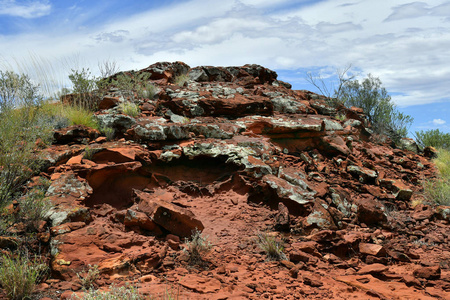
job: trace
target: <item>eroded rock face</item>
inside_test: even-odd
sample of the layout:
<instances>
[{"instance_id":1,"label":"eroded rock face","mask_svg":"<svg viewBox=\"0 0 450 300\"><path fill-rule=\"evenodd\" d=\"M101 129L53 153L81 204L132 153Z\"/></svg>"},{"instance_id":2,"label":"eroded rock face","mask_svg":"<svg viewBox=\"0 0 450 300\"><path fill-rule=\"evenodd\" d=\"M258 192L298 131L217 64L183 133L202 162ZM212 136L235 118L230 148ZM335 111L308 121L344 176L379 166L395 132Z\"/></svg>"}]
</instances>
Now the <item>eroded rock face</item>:
<instances>
[{"instance_id":1,"label":"eroded rock face","mask_svg":"<svg viewBox=\"0 0 450 300\"><path fill-rule=\"evenodd\" d=\"M279 81L275 72L257 65L237 67L190 67L180 62L155 64L137 72L146 73L159 92L155 99L139 99L140 115L135 118L117 112L115 107L120 99L114 93L102 99L96 117L102 125L113 129L116 139L109 142L96 131L80 127L67 127L56 132L56 144L45 150L43 171L52 182L46 194L55 205L48 215L48 247L52 277L62 280L50 284L49 289L56 290L66 282L76 282L77 274L90 265L99 265L102 285L139 278L140 291L149 295L158 290L164 292L164 281L181 288L180 297L212 299L247 298L251 299L282 298L298 295L306 299L323 298L343 299L367 297L425 299L430 295L447 296L448 265L438 263L450 259L448 229L449 207L435 208L424 203L411 209L409 201L420 199L420 180L434 173L431 160L411 151L391 148L390 144L374 144L366 117L360 109L328 106L325 97L306 91L292 91L289 84ZM184 241L197 229L209 237L214 247L207 258L209 271L202 272L187 266ZM285 244L285 255L292 261L268 262L254 242L258 231L267 231ZM176 76L185 75L189 78L183 86L175 85ZM410 267L412 263L427 266L423 271ZM408 286L433 288L437 290L415 289ZM344 121L337 119L337 114L347 117Z\"/></svg>"}]
</instances>

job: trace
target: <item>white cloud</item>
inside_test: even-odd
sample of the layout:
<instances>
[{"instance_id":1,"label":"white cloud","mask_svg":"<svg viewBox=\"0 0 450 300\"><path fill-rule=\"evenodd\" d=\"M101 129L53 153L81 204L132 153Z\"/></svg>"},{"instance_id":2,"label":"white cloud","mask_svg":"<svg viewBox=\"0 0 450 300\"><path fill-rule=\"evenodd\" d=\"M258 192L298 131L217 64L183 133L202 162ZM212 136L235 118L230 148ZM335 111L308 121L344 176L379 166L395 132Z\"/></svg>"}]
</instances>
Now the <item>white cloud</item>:
<instances>
[{"instance_id":1,"label":"white cloud","mask_svg":"<svg viewBox=\"0 0 450 300\"><path fill-rule=\"evenodd\" d=\"M0 15L8 15L16 17L29 18L27 19L41 17L49 14L51 10L51 6L48 1L27 1L5 0L0 0Z\"/></svg>"},{"instance_id":2,"label":"white cloud","mask_svg":"<svg viewBox=\"0 0 450 300\"><path fill-rule=\"evenodd\" d=\"M401 106L447 101L450 90L448 83L450 76L450 22L442 22L450 13L450 2L442 0L433 0L433 5L403 0L377 1L369 0L325 0L321 1L255 0L225 1L221 0L191 0L168 5L157 9L115 18L113 22L94 26L84 22L99 12L84 11L80 8L71 10L71 18L67 23L61 22L41 33L34 32L13 36L0 36L0 55L7 56L26 57L30 50L39 55L55 58L66 57L76 53L90 61L95 70L98 61L111 57L124 69L142 68L157 61L184 61L192 66L201 65L237 65L249 63L257 63L273 69L288 69L342 67L350 63L361 70L362 74L371 73L380 78L388 91L395 93L394 101ZM19 6L17 1L0 1ZM49 6L48 1L35 3ZM68 17L58 16L62 20Z\"/></svg>"},{"instance_id":3,"label":"white cloud","mask_svg":"<svg viewBox=\"0 0 450 300\"><path fill-rule=\"evenodd\" d=\"M392 10L393 10L392 14L387 17L385 21L391 21L398 20L402 19L415 18L427 15L429 11L428 6L426 3L422 2L412 2L414 3L409 3L400 5L393 8Z\"/></svg>"},{"instance_id":4,"label":"white cloud","mask_svg":"<svg viewBox=\"0 0 450 300\"><path fill-rule=\"evenodd\" d=\"M316 25L316 27L320 32L328 34L331 33L342 33L347 31L356 30L361 30L362 26L361 25L357 25L351 22L345 22L337 24L326 22L321 22Z\"/></svg>"},{"instance_id":5,"label":"white cloud","mask_svg":"<svg viewBox=\"0 0 450 300\"><path fill-rule=\"evenodd\" d=\"M433 119L432 123L437 126L446 124L446 121L441 119Z\"/></svg>"},{"instance_id":6,"label":"white cloud","mask_svg":"<svg viewBox=\"0 0 450 300\"><path fill-rule=\"evenodd\" d=\"M124 41L129 34L129 31L125 30L117 30L113 32L103 32L94 36L93 39L94 39L99 42L110 42L119 43Z\"/></svg>"}]
</instances>

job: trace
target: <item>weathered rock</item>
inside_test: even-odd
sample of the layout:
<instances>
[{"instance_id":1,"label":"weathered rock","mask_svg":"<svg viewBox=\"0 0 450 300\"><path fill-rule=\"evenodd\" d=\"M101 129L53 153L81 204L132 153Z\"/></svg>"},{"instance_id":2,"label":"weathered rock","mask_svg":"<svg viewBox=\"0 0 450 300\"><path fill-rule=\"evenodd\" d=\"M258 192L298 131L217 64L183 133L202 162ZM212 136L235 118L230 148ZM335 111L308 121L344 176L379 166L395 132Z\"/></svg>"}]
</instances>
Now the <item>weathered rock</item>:
<instances>
[{"instance_id":1,"label":"weathered rock","mask_svg":"<svg viewBox=\"0 0 450 300\"><path fill-rule=\"evenodd\" d=\"M435 266L431 267L420 267L415 270L414 271L413 273L414 277L419 278L421 278L429 280L435 280L440 278L441 274L441 268L438 266Z\"/></svg>"},{"instance_id":2,"label":"weathered rock","mask_svg":"<svg viewBox=\"0 0 450 300\"><path fill-rule=\"evenodd\" d=\"M410 138L401 138L399 142L399 147L402 149L414 152L414 153L418 153L422 150L420 148L414 140Z\"/></svg>"},{"instance_id":3,"label":"weathered rock","mask_svg":"<svg viewBox=\"0 0 450 300\"><path fill-rule=\"evenodd\" d=\"M308 285L312 287L319 287L323 286L323 284L320 279L310 276L304 275L302 275L304 284Z\"/></svg>"},{"instance_id":4,"label":"weathered rock","mask_svg":"<svg viewBox=\"0 0 450 300\"><path fill-rule=\"evenodd\" d=\"M136 190L134 192L139 209L152 219L157 224L172 233L183 238L189 238L195 230L203 231L204 227L202 222L195 218L192 212L187 209L151 196L150 194Z\"/></svg>"},{"instance_id":5,"label":"weathered rock","mask_svg":"<svg viewBox=\"0 0 450 300\"><path fill-rule=\"evenodd\" d=\"M106 113L108 114L103 114L95 115L95 116L99 123L100 127L112 128L113 129L115 133L124 133L136 123L135 119L129 116L121 114L114 114Z\"/></svg>"},{"instance_id":6,"label":"weathered rock","mask_svg":"<svg viewBox=\"0 0 450 300\"><path fill-rule=\"evenodd\" d=\"M383 246L375 244L365 243L360 243L359 245L359 249L360 253L368 255L372 255L377 257L381 257L386 255L387 254L386 251Z\"/></svg>"},{"instance_id":7,"label":"weathered rock","mask_svg":"<svg viewBox=\"0 0 450 300\"><path fill-rule=\"evenodd\" d=\"M55 131L54 136L56 143L61 144L67 144L71 143L86 144L90 141L96 139L99 135L98 131L89 127L82 125L71 125L73 126L66 127L62 129Z\"/></svg>"},{"instance_id":8,"label":"weathered rock","mask_svg":"<svg viewBox=\"0 0 450 300\"><path fill-rule=\"evenodd\" d=\"M128 209L124 219L124 225L127 226L137 226L143 229L154 232L157 236L163 234L161 230L155 222L148 217L145 213Z\"/></svg>"},{"instance_id":9,"label":"weathered rock","mask_svg":"<svg viewBox=\"0 0 450 300\"><path fill-rule=\"evenodd\" d=\"M351 165L347 167L347 171L358 178L360 182L365 183L373 183L377 177L377 172L373 170L371 170L367 168L353 165Z\"/></svg>"},{"instance_id":10,"label":"weathered rock","mask_svg":"<svg viewBox=\"0 0 450 300\"><path fill-rule=\"evenodd\" d=\"M382 273L388 270L389 268L383 264L375 263L376 264L372 264L364 266L358 271L358 274L362 275L367 274L377 274Z\"/></svg>"},{"instance_id":11,"label":"weathered rock","mask_svg":"<svg viewBox=\"0 0 450 300\"><path fill-rule=\"evenodd\" d=\"M450 206L438 206L436 209L436 213L438 218L450 222Z\"/></svg>"},{"instance_id":12,"label":"weathered rock","mask_svg":"<svg viewBox=\"0 0 450 300\"><path fill-rule=\"evenodd\" d=\"M288 231L290 226L290 220L288 208L281 202L278 205L278 212L276 216L275 217L275 228L278 230L284 231Z\"/></svg>"},{"instance_id":13,"label":"weathered rock","mask_svg":"<svg viewBox=\"0 0 450 300\"><path fill-rule=\"evenodd\" d=\"M118 97L111 97L105 96L107 97L103 97L98 106L99 109L108 109L112 108L116 106L120 103L120 98Z\"/></svg>"},{"instance_id":14,"label":"weathered rock","mask_svg":"<svg viewBox=\"0 0 450 300\"><path fill-rule=\"evenodd\" d=\"M400 180L388 179L385 178L380 180L380 186L384 187L391 191L396 198L395 199L409 201L413 193L413 191L402 182Z\"/></svg>"},{"instance_id":15,"label":"weathered rock","mask_svg":"<svg viewBox=\"0 0 450 300\"><path fill-rule=\"evenodd\" d=\"M357 214L359 222L367 224L381 224L387 221L387 217L385 213L384 214L385 209L383 204L374 198L367 195L362 195L362 197L355 202L357 202L358 210Z\"/></svg>"}]
</instances>

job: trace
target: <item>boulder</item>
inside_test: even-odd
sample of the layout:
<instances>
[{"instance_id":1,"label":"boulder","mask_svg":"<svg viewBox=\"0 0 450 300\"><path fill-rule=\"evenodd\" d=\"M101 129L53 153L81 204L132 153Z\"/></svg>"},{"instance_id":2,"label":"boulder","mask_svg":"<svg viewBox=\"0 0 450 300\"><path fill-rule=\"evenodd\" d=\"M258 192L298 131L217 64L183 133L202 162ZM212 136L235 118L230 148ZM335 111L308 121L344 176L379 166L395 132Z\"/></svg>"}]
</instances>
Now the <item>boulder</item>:
<instances>
[{"instance_id":1,"label":"boulder","mask_svg":"<svg viewBox=\"0 0 450 300\"><path fill-rule=\"evenodd\" d=\"M156 197L152 197L152 195L138 190L134 190L135 200L137 203L139 210L143 212L157 224L166 230L173 234L183 238L189 238L195 230L203 231L204 227L201 221L195 218L194 214L188 209L160 199Z\"/></svg>"},{"instance_id":2,"label":"boulder","mask_svg":"<svg viewBox=\"0 0 450 300\"><path fill-rule=\"evenodd\" d=\"M441 268L438 266L433 266L431 267L420 267L416 269L415 269L413 273L414 277L424 279L431 280L435 280L440 278L441 274Z\"/></svg>"},{"instance_id":3,"label":"boulder","mask_svg":"<svg viewBox=\"0 0 450 300\"><path fill-rule=\"evenodd\" d=\"M387 253L383 246L375 244L367 243L360 243L359 246L359 250L361 254L370 255L378 257L386 256L388 254Z\"/></svg>"}]
</instances>

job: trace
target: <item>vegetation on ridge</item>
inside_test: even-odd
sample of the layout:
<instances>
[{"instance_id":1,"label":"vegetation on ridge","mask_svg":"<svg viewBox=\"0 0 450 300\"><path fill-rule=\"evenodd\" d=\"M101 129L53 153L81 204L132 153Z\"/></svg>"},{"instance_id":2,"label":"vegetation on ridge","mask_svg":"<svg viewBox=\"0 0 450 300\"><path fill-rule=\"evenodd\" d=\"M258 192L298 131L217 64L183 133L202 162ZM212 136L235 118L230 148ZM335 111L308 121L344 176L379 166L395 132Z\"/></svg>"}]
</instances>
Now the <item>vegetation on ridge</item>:
<instances>
[{"instance_id":1,"label":"vegetation on ridge","mask_svg":"<svg viewBox=\"0 0 450 300\"><path fill-rule=\"evenodd\" d=\"M347 76L350 66L341 71L337 70L338 82L337 89L329 88L320 74L308 73L307 80L326 96L330 105L336 107L343 104L346 108L354 106L362 108L372 126L372 130L378 134L383 134L389 137L397 144L401 138L407 137L408 129L413 121L412 117L399 111L386 90L383 86L380 79L370 74L361 81L357 80L354 76Z\"/></svg>"},{"instance_id":2,"label":"vegetation on ridge","mask_svg":"<svg viewBox=\"0 0 450 300\"><path fill-rule=\"evenodd\" d=\"M442 132L438 129L434 129L430 130L424 131L423 130L415 132L415 138L417 143L422 147L431 146L437 148L441 148L445 149L450 150L450 133L446 133Z\"/></svg>"}]
</instances>

